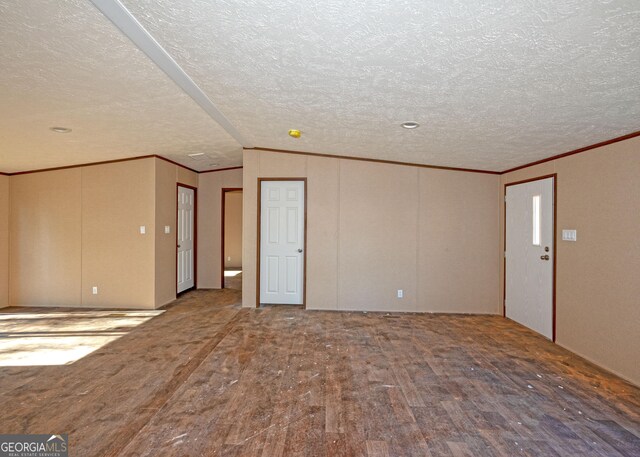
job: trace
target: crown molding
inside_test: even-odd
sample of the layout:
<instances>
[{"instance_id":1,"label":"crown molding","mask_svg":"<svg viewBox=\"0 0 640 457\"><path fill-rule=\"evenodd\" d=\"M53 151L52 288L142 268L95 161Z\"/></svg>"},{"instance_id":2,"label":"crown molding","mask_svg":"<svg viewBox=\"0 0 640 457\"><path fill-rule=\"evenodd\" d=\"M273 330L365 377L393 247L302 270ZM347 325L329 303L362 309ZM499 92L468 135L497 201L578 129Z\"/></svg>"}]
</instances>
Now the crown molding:
<instances>
[{"instance_id":1,"label":"crown molding","mask_svg":"<svg viewBox=\"0 0 640 457\"><path fill-rule=\"evenodd\" d=\"M566 157L591 150L636 137L640 136L640 130L628 134L593 144L573 150L536 161L502 171L500 174L504 174L519 170Z\"/></svg>"}]
</instances>

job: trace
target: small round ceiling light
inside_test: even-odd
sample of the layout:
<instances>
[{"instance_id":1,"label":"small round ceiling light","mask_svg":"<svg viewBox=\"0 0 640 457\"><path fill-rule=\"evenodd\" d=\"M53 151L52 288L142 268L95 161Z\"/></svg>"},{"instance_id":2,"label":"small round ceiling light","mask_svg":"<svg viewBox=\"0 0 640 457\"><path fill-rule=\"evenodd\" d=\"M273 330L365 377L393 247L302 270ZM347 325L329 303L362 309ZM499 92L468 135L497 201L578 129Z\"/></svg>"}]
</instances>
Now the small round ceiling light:
<instances>
[{"instance_id":1,"label":"small round ceiling light","mask_svg":"<svg viewBox=\"0 0 640 457\"><path fill-rule=\"evenodd\" d=\"M296 139L301 137L301 131L296 129L291 129L288 131L288 135Z\"/></svg>"},{"instance_id":2,"label":"small round ceiling light","mask_svg":"<svg viewBox=\"0 0 640 457\"><path fill-rule=\"evenodd\" d=\"M54 126L56 127L51 127L50 130L56 133L68 133L72 131L72 129L64 127L60 127Z\"/></svg>"},{"instance_id":3,"label":"small round ceiling light","mask_svg":"<svg viewBox=\"0 0 640 457\"><path fill-rule=\"evenodd\" d=\"M401 125L402 128L407 129L415 129L419 127L421 125L416 122L412 121L407 121L409 122L403 122Z\"/></svg>"}]
</instances>

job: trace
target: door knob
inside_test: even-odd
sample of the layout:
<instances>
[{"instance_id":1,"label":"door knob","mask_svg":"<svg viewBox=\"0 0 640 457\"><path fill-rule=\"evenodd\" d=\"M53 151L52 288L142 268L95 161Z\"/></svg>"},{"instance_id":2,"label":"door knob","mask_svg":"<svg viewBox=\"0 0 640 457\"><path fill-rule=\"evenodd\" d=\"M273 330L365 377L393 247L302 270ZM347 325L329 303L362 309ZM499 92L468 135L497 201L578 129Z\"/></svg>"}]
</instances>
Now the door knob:
<instances>
[{"instance_id":1,"label":"door knob","mask_svg":"<svg viewBox=\"0 0 640 457\"><path fill-rule=\"evenodd\" d=\"M297 253L301 253L304 251L301 249L296 250L299 252Z\"/></svg>"},{"instance_id":2,"label":"door knob","mask_svg":"<svg viewBox=\"0 0 640 457\"><path fill-rule=\"evenodd\" d=\"M543 255L540 257L543 261L544 260L548 261L550 259L549 255Z\"/></svg>"},{"instance_id":3,"label":"door knob","mask_svg":"<svg viewBox=\"0 0 640 457\"><path fill-rule=\"evenodd\" d=\"M180 248L181 246L182 245L177 245L177 248Z\"/></svg>"}]
</instances>

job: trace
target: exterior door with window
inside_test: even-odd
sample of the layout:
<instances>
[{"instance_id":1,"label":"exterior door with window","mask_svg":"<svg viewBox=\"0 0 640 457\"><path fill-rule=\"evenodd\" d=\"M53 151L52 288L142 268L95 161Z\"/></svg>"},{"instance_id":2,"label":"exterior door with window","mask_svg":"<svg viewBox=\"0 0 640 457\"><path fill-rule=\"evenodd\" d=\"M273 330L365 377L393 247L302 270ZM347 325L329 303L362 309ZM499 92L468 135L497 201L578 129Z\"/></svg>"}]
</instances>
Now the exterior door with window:
<instances>
[{"instance_id":1,"label":"exterior door with window","mask_svg":"<svg viewBox=\"0 0 640 457\"><path fill-rule=\"evenodd\" d=\"M554 178L547 178L506 187L505 214L506 231L505 248L505 308L507 317L551 339L553 338L554 227Z\"/></svg>"}]
</instances>

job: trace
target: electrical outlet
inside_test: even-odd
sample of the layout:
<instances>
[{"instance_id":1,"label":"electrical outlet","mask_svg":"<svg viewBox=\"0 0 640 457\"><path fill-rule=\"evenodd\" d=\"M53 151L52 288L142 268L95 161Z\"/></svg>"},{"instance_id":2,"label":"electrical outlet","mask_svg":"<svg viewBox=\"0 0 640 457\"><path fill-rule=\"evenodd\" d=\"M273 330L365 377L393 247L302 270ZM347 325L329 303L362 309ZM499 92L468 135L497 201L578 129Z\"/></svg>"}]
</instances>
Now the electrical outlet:
<instances>
[{"instance_id":1,"label":"electrical outlet","mask_svg":"<svg viewBox=\"0 0 640 457\"><path fill-rule=\"evenodd\" d=\"M140 226L139 230L141 235L146 233L146 226Z\"/></svg>"},{"instance_id":2,"label":"electrical outlet","mask_svg":"<svg viewBox=\"0 0 640 457\"><path fill-rule=\"evenodd\" d=\"M227 259L227 261L231 261L231 256L228 256Z\"/></svg>"},{"instance_id":3,"label":"electrical outlet","mask_svg":"<svg viewBox=\"0 0 640 457\"><path fill-rule=\"evenodd\" d=\"M97 295L98 293L98 288L97 286L93 286L92 289L92 293L93 295Z\"/></svg>"},{"instance_id":4,"label":"electrical outlet","mask_svg":"<svg viewBox=\"0 0 640 457\"><path fill-rule=\"evenodd\" d=\"M397 298L403 298L403 291L402 289L398 289L397 292Z\"/></svg>"},{"instance_id":5,"label":"electrical outlet","mask_svg":"<svg viewBox=\"0 0 640 457\"><path fill-rule=\"evenodd\" d=\"M169 234L171 233L171 229L170 226L166 225L168 226L164 226L164 232L165 234Z\"/></svg>"}]
</instances>

